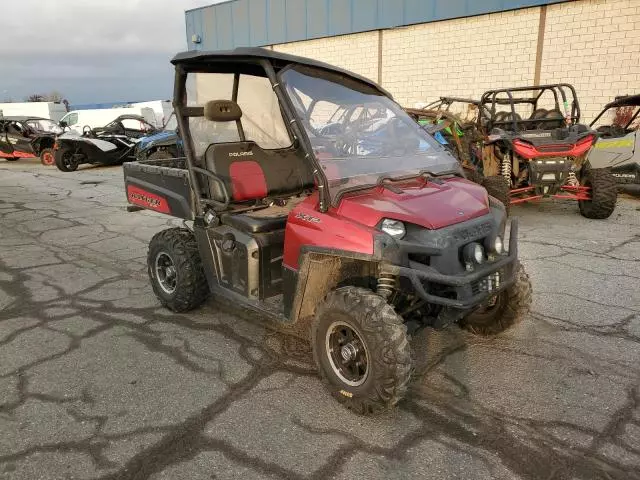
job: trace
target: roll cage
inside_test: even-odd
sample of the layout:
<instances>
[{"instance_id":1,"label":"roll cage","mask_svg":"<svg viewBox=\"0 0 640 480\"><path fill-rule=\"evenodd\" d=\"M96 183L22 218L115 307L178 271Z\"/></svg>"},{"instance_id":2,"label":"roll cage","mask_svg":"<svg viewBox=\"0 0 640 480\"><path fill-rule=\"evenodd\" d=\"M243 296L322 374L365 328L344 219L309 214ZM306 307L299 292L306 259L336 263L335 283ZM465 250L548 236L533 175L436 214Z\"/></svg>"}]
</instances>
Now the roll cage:
<instances>
[{"instance_id":1,"label":"roll cage","mask_svg":"<svg viewBox=\"0 0 640 480\"><path fill-rule=\"evenodd\" d=\"M561 115L568 126L578 124L580 119L580 108L575 89L572 85L564 83L497 89L488 91L483 94L479 103L480 108L487 116L483 127L490 131L495 127L515 131L529 129L542 122L545 118L535 117L535 113L538 109L538 103L543 94L550 91L553 95L555 104L554 109ZM516 105L528 104L532 106L532 118L522 119L516 110ZM510 107L507 117L503 112L497 111L496 106L505 105ZM483 116L479 116L478 122L481 123ZM527 92L530 96L524 96Z\"/></svg>"},{"instance_id":2,"label":"roll cage","mask_svg":"<svg viewBox=\"0 0 640 480\"><path fill-rule=\"evenodd\" d=\"M188 173L194 194L196 214L203 215L207 206L211 207L215 210L226 210L230 203L230 195L226 191L223 180L214 173L196 165L195 149L188 119L192 117L204 117L204 106L187 106L187 75L191 73L217 73L234 74L234 79L231 97L232 102L237 102L240 75L248 75L267 78L277 98L287 131L292 141L293 148L302 151L302 157L313 173L319 194L319 210L326 213L331 203L327 178L315 155L310 141L302 123L304 119L300 118L288 95L278 79L278 74L290 67L297 65L304 65L336 74L357 84L366 84L368 88L373 88L388 97L392 98L388 92L366 78L321 62L259 48L238 48L228 51L204 52L191 51L176 55L171 61L175 66L174 100L173 104L179 129L182 133ZM219 185L224 194L224 202L201 197L203 179ZM236 119L237 134L242 143L246 140L241 121Z\"/></svg>"},{"instance_id":3,"label":"roll cage","mask_svg":"<svg viewBox=\"0 0 640 480\"><path fill-rule=\"evenodd\" d=\"M610 109L624 107L640 107L640 94L635 95L629 95L616 97L615 100L605 105L603 109L594 119L590 124L592 128L602 116ZM626 125L619 125L626 130L640 117L640 108L638 108L627 123Z\"/></svg>"}]
</instances>

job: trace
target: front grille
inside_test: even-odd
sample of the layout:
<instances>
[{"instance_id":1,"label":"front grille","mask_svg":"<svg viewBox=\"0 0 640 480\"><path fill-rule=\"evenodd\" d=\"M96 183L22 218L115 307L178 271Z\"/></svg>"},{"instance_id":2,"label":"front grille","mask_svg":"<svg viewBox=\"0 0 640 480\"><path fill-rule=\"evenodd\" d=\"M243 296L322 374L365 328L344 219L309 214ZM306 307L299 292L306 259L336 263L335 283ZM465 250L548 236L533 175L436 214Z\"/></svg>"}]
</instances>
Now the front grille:
<instances>
[{"instance_id":1,"label":"front grille","mask_svg":"<svg viewBox=\"0 0 640 480\"><path fill-rule=\"evenodd\" d=\"M543 152L551 152L555 151L560 152L570 151L575 146L572 144L547 144L545 145L539 145L536 147L538 151Z\"/></svg>"},{"instance_id":2,"label":"front grille","mask_svg":"<svg viewBox=\"0 0 640 480\"><path fill-rule=\"evenodd\" d=\"M505 277L505 272L503 268L477 281L471 283L472 291L474 295L481 293L490 293L500 288L502 282Z\"/></svg>"}]
</instances>

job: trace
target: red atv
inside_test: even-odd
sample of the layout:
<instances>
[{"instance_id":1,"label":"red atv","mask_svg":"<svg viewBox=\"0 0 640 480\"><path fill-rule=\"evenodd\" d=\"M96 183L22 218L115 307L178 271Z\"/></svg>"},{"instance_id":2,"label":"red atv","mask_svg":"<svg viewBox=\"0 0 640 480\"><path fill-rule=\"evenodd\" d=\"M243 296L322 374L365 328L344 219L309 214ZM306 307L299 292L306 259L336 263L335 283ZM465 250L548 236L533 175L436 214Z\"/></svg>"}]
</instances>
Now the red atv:
<instances>
[{"instance_id":1,"label":"red atv","mask_svg":"<svg viewBox=\"0 0 640 480\"><path fill-rule=\"evenodd\" d=\"M615 180L608 169L593 168L585 158L598 137L588 126L579 123L580 109L574 87L568 84L547 85L502 89L485 92L481 98L478 119L478 129L486 135L478 163L484 177L483 184L491 194L508 205L549 197L578 201L581 214L588 218L608 218L614 210L617 198L617 189Z\"/></svg>"},{"instance_id":2,"label":"red atv","mask_svg":"<svg viewBox=\"0 0 640 480\"><path fill-rule=\"evenodd\" d=\"M517 257L517 221L511 219L509 240L503 238L507 221L504 206L488 197L484 189L462 178L458 162L402 110L381 87L361 76L315 61L257 48L241 48L226 52L189 52L176 55L175 109L187 158L132 162L123 165L129 203L194 222L191 228L173 228L155 234L148 250L148 270L153 289L163 305L179 313L198 307L212 293L263 314L310 337L316 364L331 393L348 407L365 415L393 407L405 394L412 370L408 336L424 326L440 327L454 322L477 334L495 335L521 320L531 304L531 285Z\"/></svg>"}]
</instances>

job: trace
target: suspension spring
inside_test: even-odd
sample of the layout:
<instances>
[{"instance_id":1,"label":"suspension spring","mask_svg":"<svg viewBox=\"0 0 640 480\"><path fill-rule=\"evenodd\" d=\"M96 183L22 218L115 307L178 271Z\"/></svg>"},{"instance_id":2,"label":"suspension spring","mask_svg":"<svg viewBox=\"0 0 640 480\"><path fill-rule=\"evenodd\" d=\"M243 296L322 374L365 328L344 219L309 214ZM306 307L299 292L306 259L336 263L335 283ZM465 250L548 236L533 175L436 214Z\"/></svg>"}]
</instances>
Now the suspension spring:
<instances>
[{"instance_id":1,"label":"suspension spring","mask_svg":"<svg viewBox=\"0 0 640 480\"><path fill-rule=\"evenodd\" d=\"M573 186L579 186L579 182L573 169L572 168L569 172L567 182L568 185Z\"/></svg>"},{"instance_id":2,"label":"suspension spring","mask_svg":"<svg viewBox=\"0 0 640 480\"><path fill-rule=\"evenodd\" d=\"M377 294L388 300L395 293L396 289L397 281L397 277L393 274L389 272L381 271L379 274L377 282Z\"/></svg>"},{"instance_id":3,"label":"suspension spring","mask_svg":"<svg viewBox=\"0 0 640 480\"><path fill-rule=\"evenodd\" d=\"M511 157L509 153L505 153L502 161L501 170L501 175L506 179L509 184L511 184L511 176L512 170Z\"/></svg>"}]
</instances>

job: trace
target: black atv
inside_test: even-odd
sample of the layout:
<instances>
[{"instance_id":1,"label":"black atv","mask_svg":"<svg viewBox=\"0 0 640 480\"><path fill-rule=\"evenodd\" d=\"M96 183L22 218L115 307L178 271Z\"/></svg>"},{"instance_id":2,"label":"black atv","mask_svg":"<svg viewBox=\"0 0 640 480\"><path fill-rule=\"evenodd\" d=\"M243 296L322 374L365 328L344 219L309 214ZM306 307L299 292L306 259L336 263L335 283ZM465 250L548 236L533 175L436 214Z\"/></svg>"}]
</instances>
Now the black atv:
<instances>
[{"instance_id":1,"label":"black atv","mask_svg":"<svg viewBox=\"0 0 640 480\"><path fill-rule=\"evenodd\" d=\"M12 116L8 117L0 117L0 157L10 161L16 161L22 158L35 158L39 157L43 165L52 166L54 162L54 147L56 135L60 134L64 131L57 123L49 119L34 117Z\"/></svg>"}]
</instances>

